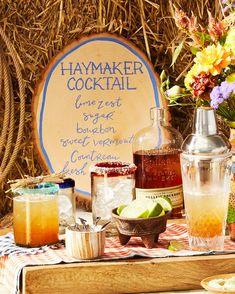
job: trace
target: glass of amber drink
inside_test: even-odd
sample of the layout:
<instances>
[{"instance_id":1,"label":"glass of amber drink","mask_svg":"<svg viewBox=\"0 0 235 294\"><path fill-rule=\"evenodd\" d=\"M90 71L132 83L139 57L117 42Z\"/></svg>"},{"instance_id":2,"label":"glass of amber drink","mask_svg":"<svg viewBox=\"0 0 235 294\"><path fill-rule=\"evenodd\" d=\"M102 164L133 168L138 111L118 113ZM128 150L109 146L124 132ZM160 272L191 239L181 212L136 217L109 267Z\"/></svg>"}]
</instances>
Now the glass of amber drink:
<instances>
[{"instance_id":1,"label":"glass of amber drink","mask_svg":"<svg viewBox=\"0 0 235 294\"><path fill-rule=\"evenodd\" d=\"M195 110L193 132L186 137L182 145L181 165L186 218L188 227L189 243L192 250L207 251L220 251L224 249L224 243L226 220L227 216L230 187L230 182L232 158L231 146L225 136L221 135L218 129L216 114L214 109L207 107L200 107Z\"/></svg>"},{"instance_id":2,"label":"glass of amber drink","mask_svg":"<svg viewBox=\"0 0 235 294\"><path fill-rule=\"evenodd\" d=\"M58 242L59 222L58 193L59 188L58 185L50 183L44 183L36 185L32 188L23 188L17 189L15 197L13 199L13 226L15 243L20 246L29 247L37 247L52 244Z\"/></svg>"},{"instance_id":3,"label":"glass of amber drink","mask_svg":"<svg viewBox=\"0 0 235 294\"><path fill-rule=\"evenodd\" d=\"M204 161L198 156L185 155L181 157L184 195L186 219L187 223L190 249L201 251L218 250L223 250L224 246L224 241L228 204L231 162L231 157L229 153L227 156L221 156L219 155L215 158L204 158Z\"/></svg>"}]
</instances>

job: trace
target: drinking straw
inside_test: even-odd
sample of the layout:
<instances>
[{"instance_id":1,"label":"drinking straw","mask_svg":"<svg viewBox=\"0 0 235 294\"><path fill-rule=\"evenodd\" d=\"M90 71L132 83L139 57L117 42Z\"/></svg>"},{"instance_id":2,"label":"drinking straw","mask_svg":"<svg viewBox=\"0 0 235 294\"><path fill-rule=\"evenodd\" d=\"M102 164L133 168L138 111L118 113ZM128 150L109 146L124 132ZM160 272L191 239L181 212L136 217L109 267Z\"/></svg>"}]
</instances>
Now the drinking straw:
<instances>
[{"instance_id":1,"label":"drinking straw","mask_svg":"<svg viewBox=\"0 0 235 294\"><path fill-rule=\"evenodd\" d=\"M26 195L26 244L28 245L30 244L31 236L30 231L31 233L31 224L30 207L30 193L28 196L26 193L25 197Z\"/></svg>"}]
</instances>

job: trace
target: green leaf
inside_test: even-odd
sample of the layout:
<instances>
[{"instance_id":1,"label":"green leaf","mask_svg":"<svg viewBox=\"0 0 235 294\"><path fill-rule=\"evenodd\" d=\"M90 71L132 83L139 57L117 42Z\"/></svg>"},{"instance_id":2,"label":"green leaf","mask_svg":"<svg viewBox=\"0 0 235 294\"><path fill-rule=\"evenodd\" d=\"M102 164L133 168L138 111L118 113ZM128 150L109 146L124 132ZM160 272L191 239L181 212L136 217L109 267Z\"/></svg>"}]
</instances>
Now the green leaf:
<instances>
[{"instance_id":1,"label":"green leaf","mask_svg":"<svg viewBox=\"0 0 235 294\"><path fill-rule=\"evenodd\" d=\"M225 44L227 35L224 35L219 38L219 43L223 46Z\"/></svg>"},{"instance_id":2,"label":"green leaf","mask_svg":"<svg viewBox=\"0 0 235 294\"><path fill-rule=\"evenodd\" d=\"M229 204L227 218L227 223L229 224L235 222L235 211Z\"/></svg>"},{"instance_id":3,"label":"green leaf","mask_svg":"<svg viewBox=\"0 0 235 294\"><path fill-rule=\"evenodd\" d=\"M192 53L192 54L196 55L199 50L200 52L200 49L196 47L191 47L190 49Z\"/></svg>"},{"instance_id":4,"label":"green leaf","mask_svg":"<svg viewBox=\"0 0 235 294\"><path fill-rule=\"evenodd\" d=\"M204 45L205 41L207 41L211 42L212 41L210 35L206 33L202 32L197 32L197 34L200 38L201 43Z\"/></svg>"},{"instance_id":5,"label":"green leaf","mask_svg":"<svg viewBox=\"0 0 235 294\"><path fill-rule=\"evenodd\" d=\"M183 47L185 40L181 40L183 41L178 45L173 54L172 58L172 62L170 66L173 66L177 59Z\"/></svg>"},{"instance_id":6,"label":"green leaf","mask_svg":"<svg viewBox=\"0 0 235 294\"><path fill-rule=\"evenodd\" d=\"M165 70L162 70L161 74L160 75L160 79L162 83L165 79L166 81L166 77Z\"/></svg>"}]
</instances>

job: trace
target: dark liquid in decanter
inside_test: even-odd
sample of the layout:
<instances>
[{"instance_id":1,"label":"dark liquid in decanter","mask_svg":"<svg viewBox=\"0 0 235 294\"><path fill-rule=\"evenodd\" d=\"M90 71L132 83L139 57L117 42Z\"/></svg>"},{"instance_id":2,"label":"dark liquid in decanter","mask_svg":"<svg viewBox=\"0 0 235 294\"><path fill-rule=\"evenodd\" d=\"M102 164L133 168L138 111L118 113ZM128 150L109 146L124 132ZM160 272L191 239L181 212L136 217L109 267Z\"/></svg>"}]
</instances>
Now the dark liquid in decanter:
<instances>
[{"instance_id":1,"label":"dark liquid in decanter","mask_svg":"<svg viewBox=\"0 0 235 294\"><path fill-rule=\"evenodd\" d=\"M182 180L180 164L180 153L178 150L172 151L168 153L160 153L159 150L150 150L146 151L138 151L134 152L134 162L137 167L135 174L136 197L144 197L149 198L154 200L156 197L163 196L167 196L170 198L173 205L173 208L171 216L173 218L178 218L182 217L183 202L182 185Z\"/></svg>"}]
</instances>

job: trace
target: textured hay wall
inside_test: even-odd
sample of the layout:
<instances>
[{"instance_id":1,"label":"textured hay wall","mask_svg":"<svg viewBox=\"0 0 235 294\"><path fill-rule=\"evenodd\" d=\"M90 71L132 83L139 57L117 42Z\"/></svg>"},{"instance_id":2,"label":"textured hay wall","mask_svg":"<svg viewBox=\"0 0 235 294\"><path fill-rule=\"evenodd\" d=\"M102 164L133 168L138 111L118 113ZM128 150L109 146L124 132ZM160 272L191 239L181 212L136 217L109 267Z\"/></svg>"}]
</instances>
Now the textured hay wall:
<instances>
[{"instance_id":1,"label":"textured hay wall","mask_svg":"<svg viewBox=\"0 0 235 294\"><path fill-rule=\"evenodd\" d=\"M175 0L171 1L165 0L60 0L0 0L0 25L15 47L21 65L23 77L26 84L26 121L23 142L16 162L8 178L19 178L26 174L34 176L39 175L42 171L35 155L31 134L31 102L36 83L40 79L40 75L52 56L71 40L79 38L83 34L89 34L99 32L112 32L127 38L137 45L149 57L158 73L164 68L173 80L180 78L190 62L191 58L188 54L187 49L183 52L174 68L170 68L172 52L179 42L181 36L176 27L172 18L172 11L174 3L183 8L187 13L194 12L202 23L207 21L207 9L217 16L220 16L220 1L208 0ZM3 184L0 199L0 216L12 207L3 192L7 185ZM188 114L186 110L174 110L174 123L178 124L179 128L181 123ZM10 58L8 57L13 83L17 85L16 76ZM4 101L0 101L0 124L4 111ZM18 100L16 87L15 92L15 106L17 111ZM4 44L0 42L6 55L8 53Z\"/></svg>"}]
</instances>

